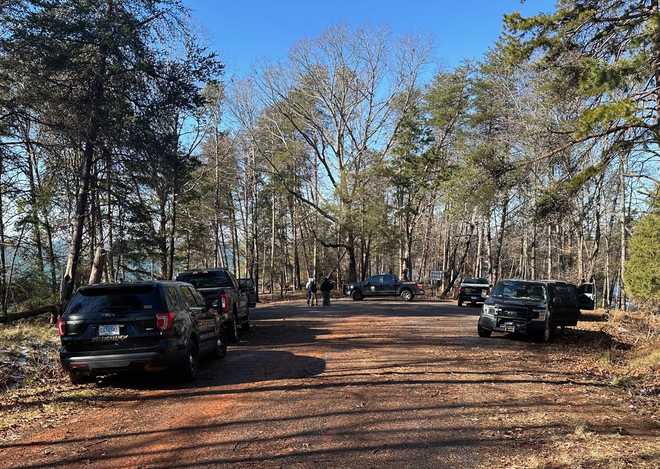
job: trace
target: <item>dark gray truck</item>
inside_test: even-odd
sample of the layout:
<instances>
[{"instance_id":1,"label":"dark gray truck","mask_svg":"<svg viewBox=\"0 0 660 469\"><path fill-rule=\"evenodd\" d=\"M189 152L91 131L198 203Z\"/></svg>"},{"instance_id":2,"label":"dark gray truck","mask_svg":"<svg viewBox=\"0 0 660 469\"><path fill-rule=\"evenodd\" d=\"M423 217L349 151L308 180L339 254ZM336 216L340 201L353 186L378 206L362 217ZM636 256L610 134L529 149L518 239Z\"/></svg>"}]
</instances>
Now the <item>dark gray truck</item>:
<instances>
[{"instance_id":1,"label":"dark gray truck","mask_svg":"<svg viewBox=\"0 0 660 469\"><path fill-rule=\"evenodd\" d=\"M207 306L215 308L230 318L227 327L230 342L239 342L239 331L249 331L249 294L247 288L241 286L232 273L222 268L209 269L189 271L180 273L177 277L177 281L189 283L204 297Z\"/></svg>"},{"instance_id":2,"label":"dark gray truck","mask_svg":"<svg viewBox=\"0 0 660 469\"><path fill-rule=\"evenodd\" d=\"M424 295L425 293L422 285L415 282L402 282L395 276L391 274L383 274L369 277L366 281L350 283L346 288L345 294L349 296L356 302L368 297L378 297L397 296L406 301L412 301L416 295Z\"/></svg>"}]
</instances>

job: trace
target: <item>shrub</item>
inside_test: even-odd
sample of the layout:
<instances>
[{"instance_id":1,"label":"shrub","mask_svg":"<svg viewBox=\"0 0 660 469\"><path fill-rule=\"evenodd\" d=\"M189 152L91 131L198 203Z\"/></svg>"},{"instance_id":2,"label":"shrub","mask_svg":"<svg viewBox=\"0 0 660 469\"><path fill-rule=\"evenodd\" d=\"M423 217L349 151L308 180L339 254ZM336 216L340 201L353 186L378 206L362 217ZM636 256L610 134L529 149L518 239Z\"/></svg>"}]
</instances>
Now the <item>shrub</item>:
<instances>
[{"instance_id":1,"label":"shrub","mask_svg":"<svg viewBox=\"0 0 660 469\"><path fill-rule=\"evenodd\" d=\"M629 247L630 256L626 264L625 282L628 291L632 297L639 301L656 305L660 305L660 194L656 192L650 211L635 224Z\"/></svg>"}]
</instances>

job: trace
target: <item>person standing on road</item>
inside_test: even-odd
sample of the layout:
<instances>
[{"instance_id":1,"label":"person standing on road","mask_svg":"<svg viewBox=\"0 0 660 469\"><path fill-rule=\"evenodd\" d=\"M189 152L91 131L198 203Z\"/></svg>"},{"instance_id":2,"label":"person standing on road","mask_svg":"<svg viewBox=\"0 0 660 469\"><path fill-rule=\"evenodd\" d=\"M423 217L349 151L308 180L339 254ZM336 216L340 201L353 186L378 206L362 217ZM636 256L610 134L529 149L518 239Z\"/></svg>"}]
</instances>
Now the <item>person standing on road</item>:
<instances>
[{"instance_id":1,"label":"person standing on road","mask_svg":"<svg viewBox=\"0 0 660 469\"><path fill-rule=\"evenodd\" d=\"M318 302L316 294L317 290L316 280L313 278L309 278L306 285L307 297L307 305L310 306L314 305L318 306Z\"/></svg>"},{"instance_id":2,"label":"person standing on road","mask_svg":"<svg viewBox=\"0 0 660 469\"><path fill-rule=\"evenodd\" d=\"M321 289L323 301L323 306L330 306L330 296L331 292L334 287L334 285L330 279L326 277L321 284Z\"/></svg>"}]
</instances>

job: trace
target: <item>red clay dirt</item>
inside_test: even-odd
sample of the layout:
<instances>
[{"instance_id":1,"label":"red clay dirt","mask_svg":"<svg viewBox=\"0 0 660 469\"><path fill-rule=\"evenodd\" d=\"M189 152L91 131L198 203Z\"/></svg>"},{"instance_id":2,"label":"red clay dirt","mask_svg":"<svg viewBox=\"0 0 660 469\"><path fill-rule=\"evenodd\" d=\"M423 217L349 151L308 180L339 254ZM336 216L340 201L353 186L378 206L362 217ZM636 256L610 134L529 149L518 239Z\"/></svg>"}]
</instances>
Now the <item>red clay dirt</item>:
<instances>
[{"instance_id":1,"label":"red clay dirt","mask_svg":"<svg viewBox=\"0 0 660 469\"><path fill-rule=\"evenodd\" d=\"M540 345L524 339L499 335L484 340L476 335L477 308L462 308L446 303L341 300L326 308L308 308L301 302L269 305L252 312L254 329L221 361L205 361L195 383L178 386L159 376L106 378L101 384L111 390L81 413L76 413L52 429L36 431L16 441L0 443L0 467L94 467L103 468L166 467L412 467L660 467L660 429L657 411L638 411L623 391L577 371L581 350L575 347L569 354L560 344ZM54 394L38 405L62 404Z\"/></svg>"}]
</instances>

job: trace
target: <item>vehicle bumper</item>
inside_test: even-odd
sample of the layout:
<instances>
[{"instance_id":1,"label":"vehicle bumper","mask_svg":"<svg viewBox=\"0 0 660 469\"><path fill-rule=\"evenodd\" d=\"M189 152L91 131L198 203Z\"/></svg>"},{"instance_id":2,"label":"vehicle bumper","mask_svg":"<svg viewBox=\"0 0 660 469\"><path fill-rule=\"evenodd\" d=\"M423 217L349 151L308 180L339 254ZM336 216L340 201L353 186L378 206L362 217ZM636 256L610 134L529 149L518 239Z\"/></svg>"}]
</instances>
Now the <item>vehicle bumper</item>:
<instances>
[{"instance_id":1,"label":"vehicle bumper","mask_svg":"<svg viewBox=\"0 0 660 469\"><path fill-rule=\"evenodd\" d=\"M483 329L499 332L503 332L527 334L533 334L543 332L546 323L542 320L527 319L504 317L500 318L496 316L489 316L482 314L479 319L479 326Z\"/></svg>"},{"instance_id":2,"label":"vehicle bumper","mask_svg":"<svg viewBox=\"0 0 660 469\"><path fill-rule=\"evenodd\" d=\"M471 295L459 294L458 299L459 301L463 302L484 303L486 300L488 298L480 295Z\"/></svg>"},{"instance_id":3,"label":"vehicle bumper","mask_svg":"<svg viewBox=\"0 0 660 469\"><path fill-rule=\"evenodd\" d=\"M60 361L65 371L73 371L86 372L91 374L96 373L133 369L137 370L158 371L165 369L177 364L181 360L182 352L176 347L169 347L164 349L114 352L110 351L88 352L68 352L64 350L60 350Z\"/></svg>"}]
</instances>

